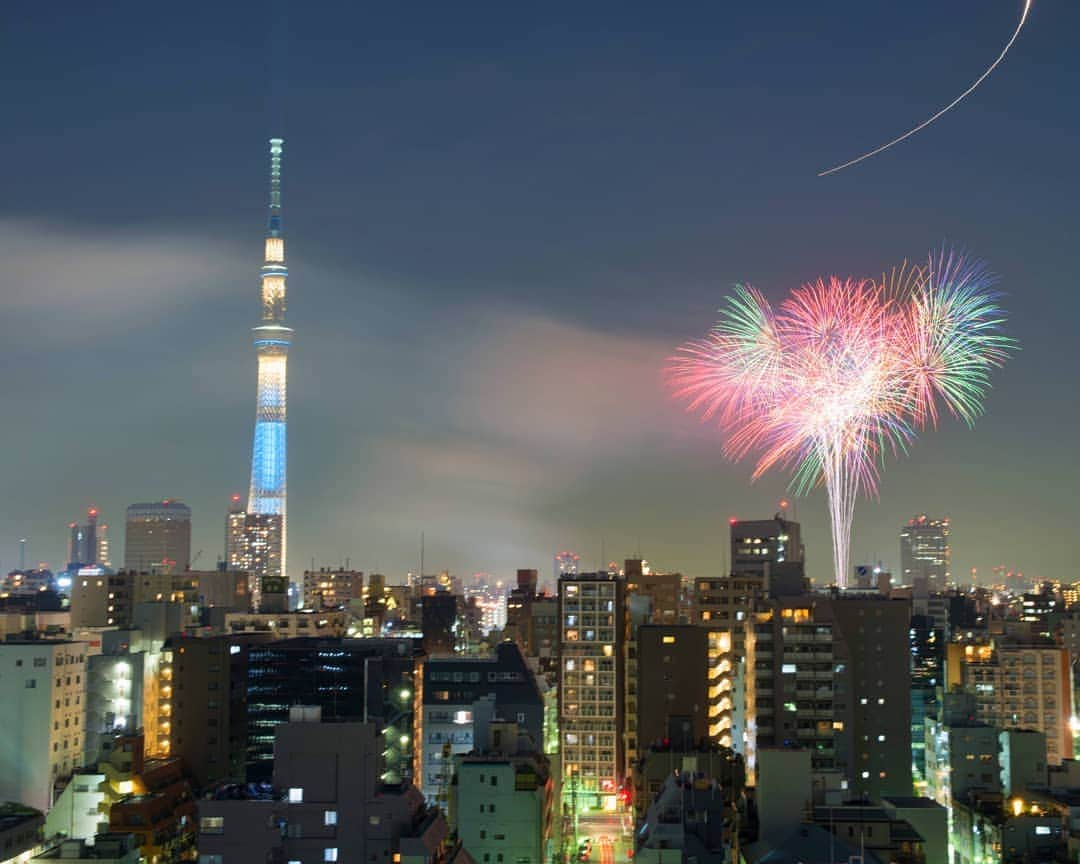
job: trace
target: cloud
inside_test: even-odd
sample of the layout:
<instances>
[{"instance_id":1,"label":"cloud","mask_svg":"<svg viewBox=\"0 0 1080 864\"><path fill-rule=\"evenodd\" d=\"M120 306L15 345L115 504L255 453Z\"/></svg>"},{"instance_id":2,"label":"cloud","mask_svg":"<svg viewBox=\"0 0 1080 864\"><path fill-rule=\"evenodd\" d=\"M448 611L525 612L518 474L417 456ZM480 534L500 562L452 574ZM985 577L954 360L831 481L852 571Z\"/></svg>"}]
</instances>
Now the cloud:
<instances>
[{"instance_id":1,"label":"cloud","mask_svg":"<svg viewBox=\"0 0 1080 864\"><path fill-rule=\"evenodd\" d=\"M204 239L116 230L74 231L56 225L0 219L0 257L4 262L4 282L2 298L6 322L13 338L66 342L105 338L133 327L154 328L168 312L190 309L195 302L250 287L250 269L253 256Z\"/></svg>"}]
</instances>

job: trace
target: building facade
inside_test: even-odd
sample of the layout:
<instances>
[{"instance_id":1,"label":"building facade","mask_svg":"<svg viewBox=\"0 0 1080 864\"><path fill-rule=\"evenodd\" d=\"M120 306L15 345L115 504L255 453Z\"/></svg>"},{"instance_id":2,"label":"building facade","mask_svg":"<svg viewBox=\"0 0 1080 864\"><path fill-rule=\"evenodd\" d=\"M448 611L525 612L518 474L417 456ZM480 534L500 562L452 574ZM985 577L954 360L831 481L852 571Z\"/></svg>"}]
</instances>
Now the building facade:
<instances>
[{"instance_id":1,"label":"building facade","mask_svg":"<svg viewBox=\"0 0 1080 864\"><path fill-rule=\"evenodd\" d=\"M77 642L45 641L9 642L0 645L0 729L4 730L0 747L0 801L16 801L46 813L52 805L57 783L67 778L83 761L86 707L86 644Z\"/></svg>"},{"instance_id":2,"label":"building facade","mask_svg":"<svg viewBox=\"0 0 1080 864\"><path fill-rule=\"evenodd\" d=\"M596 804L612 800L624 781L625 753L625 646L628 636L627 605L624 579L616 573L564 574L559 581L559 702L563 787L564 792Z\"/></svg>"},{"instance_id":3,"label":"building facade","mask_svg":"<svg viewBox=\"0 0 1080 864\"><path fill-rule=\"evenodd\" d=\"M453 757L469 753L485 742L492 722L512 721L532 740L537 751L543 747L544 701L536 682L518 646L510 641L498 645L494 656L477 658L437 657L428 659L424 667L421 703L421 728L417 730L417 739L421 745L421 776L418 785L428 802L446 804L453 775Z\"/></svg>"}]
</instances>

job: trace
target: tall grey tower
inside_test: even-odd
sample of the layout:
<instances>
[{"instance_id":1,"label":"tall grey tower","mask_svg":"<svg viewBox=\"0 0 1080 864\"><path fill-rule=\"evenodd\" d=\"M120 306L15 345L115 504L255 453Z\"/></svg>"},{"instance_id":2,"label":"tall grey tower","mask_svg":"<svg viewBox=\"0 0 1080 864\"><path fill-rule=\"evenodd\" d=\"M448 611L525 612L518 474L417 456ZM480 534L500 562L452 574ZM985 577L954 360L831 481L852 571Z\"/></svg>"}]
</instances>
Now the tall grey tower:
<instances>
[{"instance_id":1,"label":"tall grey tower","mask_svg":"<svg viewBox=\"0 0 1080 864\"><path fill-rule=\"evenodd\" d=\"M257 404L247 513L252 532L257 535L262 554L258 556L260 572L256 572L256 597L262 590L276 594L287 581L287 511L286 500L287 438L287 358L294 331L285 324L287 271L281 219L281 167L283 139L273 137L270 141L270 192L268 232L265 241L264 263L261 269L261 322L253 331L258 360ZM263 582L275 582L273 588Z\"/></svg>"}]
</instances>

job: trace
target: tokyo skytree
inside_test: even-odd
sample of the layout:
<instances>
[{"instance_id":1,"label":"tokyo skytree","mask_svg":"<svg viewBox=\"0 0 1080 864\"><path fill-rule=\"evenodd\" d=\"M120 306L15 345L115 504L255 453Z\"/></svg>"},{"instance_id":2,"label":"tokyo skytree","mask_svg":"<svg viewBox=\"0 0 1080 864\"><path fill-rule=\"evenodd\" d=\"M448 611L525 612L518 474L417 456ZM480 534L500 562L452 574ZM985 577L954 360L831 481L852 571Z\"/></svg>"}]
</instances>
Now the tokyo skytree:
<instances>
[{"instance_id":1,"label":"tokyo skytree","mask_svg":"<svg viewBox=\"0 0 1080 864\"><path fill-rule=\"evenodd\" d=\"M252 329L258 358L257 402L246 525L249 544L250 566L257 578L256 592L277 594L287 585L287 515L286 492L287 442L286 420L287 356L294 331L285 324L287 271L281 219L281 164L284 139L274 138L269 141L271 158L269 222L265 245L264 263L261 269L261 323Z\"/></svg>"}]
</instances>

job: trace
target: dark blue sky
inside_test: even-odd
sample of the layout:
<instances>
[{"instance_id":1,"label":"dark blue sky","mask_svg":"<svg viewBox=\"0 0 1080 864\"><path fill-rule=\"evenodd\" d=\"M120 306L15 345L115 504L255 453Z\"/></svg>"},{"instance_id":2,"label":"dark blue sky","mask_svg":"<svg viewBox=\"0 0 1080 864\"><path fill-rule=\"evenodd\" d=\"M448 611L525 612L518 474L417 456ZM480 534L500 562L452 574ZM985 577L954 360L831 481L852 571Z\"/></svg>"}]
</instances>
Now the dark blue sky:
<instances>
[{"instance_id":1,"label":"dark blue sky","mask_svg":"<svg viewBox=\"0 0 1080 864\"><path fill-rule=\"evenodd\" d=\"M221 553L226 495L246 489L255 371L248 330L256 316L268 136L285 135L284 202L291 272L290 543L294 571L314 558L398 574L415 565L418 533L426 531L429 563L463 573L549 565L555 548L576 548L588 564L641 551L657 565L699 574L721 569L728 514L765 515L783 489L782 477L749 485L750 467L724 464L715 437L665 398L659 371L673 345L704 332L730 283L747 279L775 296L805 279L832 272L870 275L949 239L988 259L1000 276L1021 352L1001 374L974 433L949 422L884 471L881 501L859 505L853 555L895 563L899 523L920 509L953 516L956 572L1007 564L1037 575L1072 577L1078 410L1074 370L1076 210L1080 5L1064 0L1039 0L1011 55L974 95L919 136L849 171L820 180L816 172L890 139L959 94L997 55L1020 14L1014 0L860 2L507 4L43 3L9 0L0 35L3 189L0 199L4 367L0 396L8 441L0 461L7 492L0 510L0 561L14 563L18 536L29 536L32 556L60 562L66 523L93 502L118 529L126 503L174 495L193 505L202 565ZM830 559L821 494L800 503L813 575L825 577Z\"/></svg>"}]
</instances>

